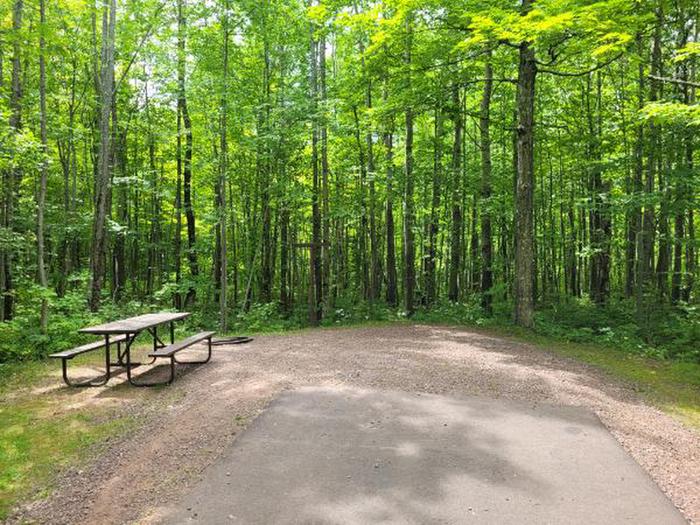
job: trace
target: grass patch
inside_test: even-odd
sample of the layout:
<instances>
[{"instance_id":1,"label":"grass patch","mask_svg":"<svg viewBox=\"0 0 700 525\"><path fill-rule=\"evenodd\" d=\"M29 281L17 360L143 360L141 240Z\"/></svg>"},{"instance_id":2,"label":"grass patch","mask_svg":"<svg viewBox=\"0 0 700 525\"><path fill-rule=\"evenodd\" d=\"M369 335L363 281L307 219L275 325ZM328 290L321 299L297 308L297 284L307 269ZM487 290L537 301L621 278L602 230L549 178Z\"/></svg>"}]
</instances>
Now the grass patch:
<instances>
[{"instance_id":1,"label":"grass patch","mask_svg":"<svg viewBox=\"0 0 700 525\"><path fill-rule=\"evenodd\" d=\"M135 423L130 417L118 417L114 408L91 407L69 410L62 409L61 404L69 401L59 394L32 394L31 389L56 380L56 376L49 376L50 371L55 372L57 363L35 362L19 363L0 367L0 472L0 521L6 518L14 505L39 490L48 492L52 477L63 468L86 459L95 446L111 436L119 435L132 428Z\"/></svg>"}]
</instances>

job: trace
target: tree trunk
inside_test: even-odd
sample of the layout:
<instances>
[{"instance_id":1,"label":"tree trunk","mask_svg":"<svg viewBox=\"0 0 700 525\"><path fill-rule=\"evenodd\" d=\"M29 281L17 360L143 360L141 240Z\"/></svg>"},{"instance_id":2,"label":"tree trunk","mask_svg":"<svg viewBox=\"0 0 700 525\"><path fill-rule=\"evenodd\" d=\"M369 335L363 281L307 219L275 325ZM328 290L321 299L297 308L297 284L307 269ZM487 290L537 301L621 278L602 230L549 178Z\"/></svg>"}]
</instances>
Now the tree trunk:
<instances>
[{"instance_id":1,"label":"tree trunk","mask_svg":"<svg viewBox=\"0 0 700 525\"><path fill-rule=\"evenodd\" d=\"M451 169L452 173L451 233L450 248L450 261L448 291L449 300L455 302L459 300L459 277L461 269L462 241L462 203L461 172L463 119L462 121L459 87L455 84L452 89L452 106L454 126L454 138Z\"/></svg>"},{"instance_id":2,"label":"tree trunk","mask_svg":"<svg viewBox=\"0 0 700 525\"><path fill-rule=\"evenodd\" d=\"M414 311L415 268L414 221L414 197L413 148L414 118L413 109L410 102L405 111L405 173L403 207L403 244L404 266L403 270L404 298L404 309L407 315L412 315ZM411 82L411 71L412 22L409 14L405 22L407 35L404 56L404 62L407 69L406 75L410 92Z\"/></svg>"},{"instance_id":3,"label":"tree trunk","mask_svg":"<svg viewBox=\"0 0 700 525\"><path fill-rule=\"evenodd\" d=\"M318 107L318 45L314 34L315 28L311 24L310 31L309 64L310 68L310 86L312 106L312 235L310 250L309 301L309 320L312 325L317 325L321 320L323 312L322 265L320 249L321 249L321 232L320 197L318 144L319 140L319 125L317 113Z\"/></svg>"},{"instance_id":4,"label":"tree trunk","mask_svg":"<svg viewBox=\"0 0 700 525\"><path fill-rule=\"evenodd\" d=\"M14 36L12 47L12 64L9 127L16 133L20 132L22 128L22 94L21 41L20 33L22 29L23 0L15 0L12 12L12 32ZM14 314L14 254L12 248L6 246L0 254L0 288L2 292L2 307L0 311L0 321L7 321L12 319ZM14 209L17 202L22 174L19 167L10 167L3 174L4 200L3 226L9 232L13 232L15 226Z\"/></svg>"},{"instance_id":5,"label":"tree trunk","mask_svg":"<svg viewBox=\"0 0 700 525\"><path fill-rule=\"evenodd\" d=\"M258 169L261 176L262 234L261 286L260 295L262 302L268 303L272 301L273 274L273 263L274 245L273 247L271 188L273 183L270 156L270 110L271 106L270 93L270 56L268 39L266 34L263 39L263 103L258 115L258 138L257 157ZM263 30L266 31L266 15L263 15Z\"/></svg>"},{"instance_id":6,"label":"tree trunk","mask_svg":"<svg viewBox=\"0 0 700 525\"><path fill-rule=\"evenodd\" d=\"M319 83L321 106L320 138L321 168L322 218L322 239L323 243L322 252L322 284L325 310L330 310L333 306L334 295L331 290L331 270L330 205L329 200L330 196L328 150L328 132L326 104L327 96L326 73L326 41L325 34L322 34L319 40Z\"/></svg>"},{"instance_id":7,"label":"tree trunk","mask_svg":"<svg viewBox=\"0 0 700 525\"><path fill-rule=\"evenodd\" d=\"M609 294L610 274L610 247L611 225L608 204L609 185L602 178L602 155L601 151L602 133L602 78L599 71L596 75L597 80L596 99L596 118L591 107L591 76L588 77L586 103L589 138L588 157L592 167L589 177L592 208L590 214L591 242L592 253L590 268L590 291L591 299L597 304L601 305L606 303Z\"/></svg>"},{"instance_id":8,"label":"tree trunk","mask_svg":"<svg viewBox=\"0 0 700 525\"><path fill-rule=\"evenodd\" d=\"M373 144L373 133L370 125L366 131L367 163L367 167L369 194L369 224L370 258L369 299L374 302L379 298L380 294L381 280L379 258L379 251L376 218L376 198L375 175L375 164ZM372 107L372 83L368 79L366 90L366 104L369 111Z\"/></svg>"},{"instance_id":9,"label":"tree trunk","mask_svg":"<svg viewBox=\"0 0 700 525\"><path fill-rule=\"evenodd\" d=\"M353 106L353 113L355 128L355 140L358 152L358 161L360 172L360 176L358 180L358 198L360 210L359 226L357 234L358 244L357 250L358 272L361 277L362 296L364 300L368 300L370 296L370 270L368 265L366 252L368 223L367 219L365 195L365 183L367 176L364 150L362 145L359 118L356 106Z\"/></svg>"},{"instance_id":10,"label":"tree trunk","mask_svg":"<svg viewBox=\"0 0 700 525\"><path fill-rule=\"evenodd\" d=\"M654 265L654 258L655 230L656 226L654 205L648 202L644 205L641 228L638 242L637 305L638 323L645 336L644 329L647 324L650 313L650 306L646 297L651 284ZM649 198L653 194L657 170L660 134L659 126L653 122L649 122L649 143L647 149L647 164L643 191ZM657 9L651 61L651 76L658 76L660 70L661 56L661 38L662 16L661 11ZM649 89L649 102L654 102L658 100L660 84L658 80L651 79Z\"/></svg>"},{"instance_id":11,"label":"tree trunk","mask_svg":"<svg viewBox=\"0 0 700 525\"><path fill-rule=\"evenodd\" d=\"M424 257L425 261L425 305L433 304L437 296L436 270L437 266L437 244L439 232L439 224L440 200L442 189L442 160L443 108L439 105L435 110L434 140L433 153L433 170L431 196L427 241L427 252Z\"/></svg>"},{"instance_id":12,"label":"tree trunk","mask_svg":"<svg viewBox=\"0 0 700 525\"><path fill-rule=\"evenodd\" d=\"M492 192L491 183L492 172L490 128L490 106L493 87L493 74L491 62L491 50L487 49L486 60L484 71L484 84L480 110L480 126L481 180L480 189L481 207L481 305L487 313L491 313L492 307L492 290L493 283L492 260L492 241L490 204L489 200Z\"/></svg>"},{"instance_id":13,"label":"tree trunk","mask_svg":"<svg viewBox=\"0 0 700 525\"><path fill-rule=\"evenodd\" d=\"M48 286L48 282L45 263L44 218L48 173L48 155L46 109L46 73L45 56L46 48L44 34L46 29L45 0L40 0L40 53L39 60L40 78L39 82L40 100L40 137L42 148L42 158L40 170L40 181L37 199L37 261L39 284L43 288L42 293L46 293ZM40 329L43 334L47 332L48 318L48 298L43 294L40 311Z\"/></svg>"},{"instance_id":14,"label":"tree trunk","mask_svg":"<svg viewBox=\"0 0 700 525\"><path fill-rule=\"evenodd\" d=\"M187 239L187 256L190 274L190 282L184 306L189 306L193 304L196 292L192 280L196 280L199 270L196 249L196 240L195 217L192 201L192 149L193 145L192 126L187 104L186 91L186 62L185 58L186 40L185 32L186 26L186 18L184 12L186 8L186 0L178 0L178 107L181 118L185 136L184 159L182 163L183 185L183 202L186 221Z\"/></svg>"},{"instance_id":15,"label":"tree trunk","mask_svg":"<svg viewBox=\"0 0 700 525\"><path fill-rule=\"evenodd\" d=\"M115 41L116 11L116 0L111 0L103 6L102 25L102 34L101 65L99 99L100 113L99 121L100 137L98 156L98 162L97 179L95 185L95 210L92 234L91 267L92 272L90 290L89 306L92 311L97 311L100 305L101 295L105 274L106 242L106 221L109 211L111 179L112 139L110 124L114 93L114 63Z\"/></svg>"},{"instance_id":16,"label":"tree trunk","mask_svg":"<svg viewBox=\"0 0 700 525\"><path fill-rule=\"evenodd\" d=\"M386 227L386 274L387 283L386 294L386 300L389 306L394 307L398 306L397 280L395 238L395 231L393 211L393 139L391 127L390 125L384 134L384 143L386 151L386 177L387 179L385 219Z\"/></svg>"},{"instance_id":17,"label":"tree trunk","mask_svg":"<svg viewBox=\"0 0 700 525\"><path fill-rule=\"evenodd\" d=\"M128 188L125 184L119 183L116 188L117 200L117 221L119 228L115 235L112 259L113 263L112 276L112 294L114 302L121 302L127 281L126 254L126 239L129 221L127 196ZM126 169L126 130L119 130L116 105L113 105L112 115L113 155L113 168L122 180L127 176Z\"/></svg>"},{"instance_id":18,"label":"tree trunk","mask_svg":"<svg viewBox=\"0 0 700 525\"><path fill-rule=\"evenodd\" d=\"M520 44L519 61L519 69L517 85L517 112L518 116L517 137L517 172L515 210L515 227L517 240L515 254L515 321L517 325L530 328L534 325L534 294L533 285L535 268L534 261L533 199L534 189L534 120L535 82L537 70L534 50L529 42L524 42ZM531 0L522 0L522 14L524 15L530 10Z\"/></svg>"},{"instance_id":19,"label":"tree trunk","mask_svg":"<svg viewBox=\"0 0 700 525\"><path fill-rule=\"evenodd\" d=\"M223 81L221 100L220 129L220 170L218 183L219 195L218 226L220 242L219 265L219 287L220 331L225 334L228 327L227 323L228 317L228 279L227 226L227 190L228 156L227 125L228 99L229 38L229 0L225 1L222 25L223 33L223 69L222 73Z\"/></svg>"}]
</instances>

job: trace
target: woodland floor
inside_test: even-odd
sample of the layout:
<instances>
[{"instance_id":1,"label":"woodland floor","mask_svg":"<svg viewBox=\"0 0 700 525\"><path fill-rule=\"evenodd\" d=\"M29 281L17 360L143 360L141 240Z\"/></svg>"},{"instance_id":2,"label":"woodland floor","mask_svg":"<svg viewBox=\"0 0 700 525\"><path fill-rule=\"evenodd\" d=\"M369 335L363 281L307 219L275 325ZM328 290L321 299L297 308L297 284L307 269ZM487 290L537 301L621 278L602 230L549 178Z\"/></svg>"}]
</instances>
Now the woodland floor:
<instances>
[{"instance_id":1,"label":"woodland floor","mask_svg":"<svg viewBox=\"0 0 700 525\"><path fill-rule=\"evenodd\" d=\"M61 386L59 374L39 394L60 398L63 411L98 405L109 410L110 417L129 416L138 421L133 430L101 447L88 462L65 471L53 484L55 491L18 509L8 523L156 523L202 475L203 470L216 461L248 423L284 390L305 386L354 386L385 390L453 395L472 395L530 402L587 407L596 413L606 427L692 523L700 523L700 433L646 403L632 385L617 381L595 368L530 345L462 329L448 327L399 325L395 326L305 331L291 334L262 336L243 346L217 347L211 364L182 368L175 383L168 388L136 389L116 381L99 389L69 389ZM161 374L160 367L147 374Z\"/></svg>"}]
</instances>

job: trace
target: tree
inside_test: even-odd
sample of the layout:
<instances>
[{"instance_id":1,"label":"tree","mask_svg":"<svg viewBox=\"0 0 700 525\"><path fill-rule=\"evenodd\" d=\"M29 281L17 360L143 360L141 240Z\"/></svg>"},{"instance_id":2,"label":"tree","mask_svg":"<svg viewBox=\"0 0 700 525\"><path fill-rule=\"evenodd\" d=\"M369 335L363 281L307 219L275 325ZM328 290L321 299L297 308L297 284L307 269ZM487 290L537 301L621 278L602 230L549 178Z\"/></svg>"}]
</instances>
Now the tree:
<instances>
[{"instance_id":1,"label":"tree","mask_svg":"<svg viewBox=\"0 0 700 525\"><path fill-rule=\"evenodd\" d=\"M492 190L491 184L492 172L490 126L490 110L493 85L493 73L491 59L492 54L491 49L487 47L485 60L483 91L480 108L480 118L479 125L480 137L481 171L480 195L482 200L481 223L481 288L482 298L481 303L486 312L491 312L493 279L492 262L493 257L492 248L492 239L491 216L489 209L489 201Z\"/></svg>"},{"instance_id":2,"label":"tree","mask_svg":"<svg viewBox=\"0 0 700 525\"><path fill-rule=\"evenodd\" d=\"M13 36L10 108L9 127L15 134L22 131L22 76L20 34L22 28L23 0L15 0L12 12L12 28ZM15 165L3 171L4 201L3 226L9 234L14 231L15 211L22 174L21 169ZM0 279L2 283L2 293L3 303L0 320L11 320L14 313L14 286L13 263L14 256L11 249L4 248L0 256Z\"/></svg>"},{"instance_id":3,"label":"tree","mask_svg":"<svg viewBox=\"0 0 700 525\"><path fill-rule=\"evenodd\" d=\"M99 89L99 125L100 137L97 167L97 178L95 182L95 208L92 233L91 268L91 280L89 304L91 310L96 311L100 305L102 288L105 276L106 240L106 226L111 189L111 181L112 169L111 161L112 149L112 131L110 125L114 95L114 65L116 14L116 0L111 0L103 6L102 15L102 34L101 63Z\"/></svg>"},{"instance_id":4,"label":"tree","mask_svg":"<svg viewBox=\"0 0 700 525\"><path fill-rule=\"evenodd\" d=\"M40 0L40 54L39 61L40 77L39 82L40 104L40 137L43 156L40 169L40 180L37 198L37 256L38 280L45 294L48 284L45 261L44 221L48 173L48 148L46 114L46 67L45 60L46 46L44 34L46 27L45 0ZM40 318L41 333L46 333L48 324L48 299L44 296L41 301Z\"/></svg>"},{"instance_id":5,"label":"tree","mask_svg":"<svg viewBox=\"0 0 700 525\"><path fill-rule=\"evenodd\" d=\"M403 211L403 247L404 263L403 273L404 295L404 309L408 316L414 313L415 266L414 223L414 203L413 144L414 122L413 109L409 104L405 110L405 155ZM404 62L407 68L406 76L407 84L407 89L411 89L411 72L412 20L410 12L406 17L405 24L406 39L404 55Z\"/></svg>"}]
</instances>

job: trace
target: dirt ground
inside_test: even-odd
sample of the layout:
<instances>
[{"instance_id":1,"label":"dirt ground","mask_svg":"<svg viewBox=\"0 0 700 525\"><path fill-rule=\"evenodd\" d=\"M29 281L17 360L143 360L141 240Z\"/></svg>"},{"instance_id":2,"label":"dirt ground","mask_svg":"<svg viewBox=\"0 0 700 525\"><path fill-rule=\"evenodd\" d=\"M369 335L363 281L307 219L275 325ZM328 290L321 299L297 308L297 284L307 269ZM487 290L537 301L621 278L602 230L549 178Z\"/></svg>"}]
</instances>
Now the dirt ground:
<instances>
[{"instance_id":1,"label":"dirt ground","mask_svg":"<svg viewBox=\"0 0 700 525\"><path fill-rule=\"evenodd\" d=\"M36 500L19 509L8 523L94 524L155 523L219 456L244 428L281 391L302 386L348 385L371 388L452 395L474 395L551 404L583 406L592 409L627 451L644 468L691 523L700 523L700 434L645 403L630 386L614 382L596 369L524 344L455 328L402 325L398 326L306 331L292 334L260 337L245 345L216 347L212 363L181 368L173 386L155 389L137 389L113 380L108 387L81 390L64 388L57 373L55 388L46 390L45 395L64 395L74 409L94 403L112 406L139 419L139 427L122 438L109 443L86 465L67 471L54 483L57 488L48 498ZM164 366L146 373L159 376Z\"/></svg>"}]
</instances>

